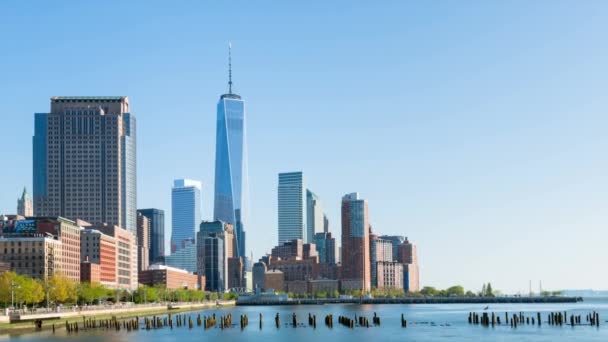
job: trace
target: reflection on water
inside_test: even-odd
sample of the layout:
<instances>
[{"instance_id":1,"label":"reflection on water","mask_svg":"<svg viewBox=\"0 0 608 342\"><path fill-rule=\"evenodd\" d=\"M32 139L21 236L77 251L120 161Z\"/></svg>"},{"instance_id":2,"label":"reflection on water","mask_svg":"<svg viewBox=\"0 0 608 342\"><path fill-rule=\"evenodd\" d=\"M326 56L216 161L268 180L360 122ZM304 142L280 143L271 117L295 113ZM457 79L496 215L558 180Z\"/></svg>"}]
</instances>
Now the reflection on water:
<instances>
[{"instance_id":1,"label":"reflection on water","mask_svg":"<svg viewBox=\"0 0 608 342\"><path fill-rule=\"evenodd\" d=\"M322 341L401 341L406 339L410 341L448 340L461 341L496 340L509 341L569 341L574 339L588 341L608 341L608 299L591 299L581 303L563 304L514 304L490 305L487 311L499 314L522 312L535 313L540 311L545 319L547 312L558 311L584 315L594 310L600 313L601 327L579 326L549 326L545 323L541 326L523 325L514 329L506 325L487 327L469 325L467 320L469 311L482 312L486 305L471 304L427 305L330 305L237 307L186 313L196 321L197 314L233 315L233 328L227 329L212 328L207 330L195 325L191 331L187 325L172 330L167 327L149 331L143 330L128 332L123 330L119 332L99 330L81 331L77 334L67 335L62 329L54 335L45 332L41 333L0 338L0 340L18 341L85 341L89 342L124 341L146 342L155 341L199 341L203 339L232 341L236 340L259 341L311 341L312 339ZM337 316L342 315L351 317L363 315L369 318L370 322L374 312L381 318L381 326L368 328L358 327L350 329L337 324ZM245 313L249 318L249 324L244 330L240 329L238 316ZM322 319L328 314L334 314L334 328L326 327ZM289 325L293 312L298 316L298 321L307 325L294 328ZM307 326L309 313L317 315L317 329ZM281 328L275 328L274 317L278 312L281 318ZM405 315L408 322L406 329L401 327L401 314ZM263 314L263 328L259 328L259 313Z\"/></svg>"}]
</instances>

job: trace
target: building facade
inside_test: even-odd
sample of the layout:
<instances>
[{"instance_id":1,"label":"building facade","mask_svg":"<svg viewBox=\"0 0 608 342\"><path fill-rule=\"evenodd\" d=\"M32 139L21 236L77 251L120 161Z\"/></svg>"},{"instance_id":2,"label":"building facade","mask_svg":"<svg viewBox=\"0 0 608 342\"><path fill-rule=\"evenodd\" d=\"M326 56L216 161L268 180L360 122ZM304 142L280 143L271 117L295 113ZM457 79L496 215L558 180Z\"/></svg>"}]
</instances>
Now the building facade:
<instances>
[{"instance_id":1,"label":"building facade","mask_svg":"<svg viewBox=\"0 0 608 342\"><path fill-rule=\"evenodd\" d=\"M175 252L170 255L165 257L165 264L174 268L181 269L186 271L190 273L195 273L197 269L197 245L194 239L192 240L187 240L183 241L183 247L179 249Z\"/></svg>"},{"instance_id":2,"label":"building facade","mask_svg":"<svg viewBox=\"0 0 608 342\"><path fill-rule=\"evenodd\" d=\"M95 229L89 228L81 230L81 261L99 265L99 282L105 286L111 288L115 288L117 284L117 248L116 239L112 236L103 233Z\"/></svg>"},{"instance_id":3,"label":"building facade","mask_svg":"<svg viewBox=\"0 0 608 342\"><path fill-rule=\"evenodd\" d=\"M33 212L33 204L31 198L27 192L26 188L24 188L22 194L22 196L18 199L17 204L17 214L23 216L30 217L34 215Z\"/></svg>"},{"instance_id":4,"label":"building facade","mask_svg":"<svg viewBox=\"0 0 608 342\"><path fill-rule=\"evenodd\" d=\"M380 287L381 285L378 280L377 262L392 262L393 260L392 241L379 238L376 234L370 234L370 254L371 258L370 263L370 267L372 287Z\"/></svg>"},{"instance_id":5,"label":"building facade","mask_svg":"<svg viewBox=\"0 0 608 342\"><path fill-rule=\"evenodd\" d=\"M160 285L172 290L177 289L199 289L198 284L198 276L183 270L174 268L169 266L154 264L147 269L139 273L140 284L151 286ZM202 281L204 285L205 281L203 277Z\"/></svg>"},{"instance_id":6,"label":"building facade","mask_svg":"<svg viewBox=\"0 0 608 342\"><path fill-rule=\"evenodd\" d=\"M52 97L50 113L35 113L35 133L33 139L33 189L34 211L37 216L60 216L75 220L80 219L95 223L103 223L120 226L136 235L136 119L130 112L128 96L118 96L116 97Z\"/></svg>"},{"instance_id":7,"label":"building facade","mask_svg":"<svg viewBox=\"0 0 608 342\"><path fill-rule=\"evenodd\" d=\"M307 206L307 236L306 241L310 243L313 241L315 234L324 231L324 216L320 200L317 195L308 189L306 190Z\"/></svg>"},{"instance_id":8,"label":"building facade","mask_svg":"<svg viewBox=\"0 0 608 342\"><path fill-rule=\"evenodd\" d=\"M274 258L279 258L283 260L292 259L303 259L303 243L301 239L295 239L293 240L287 241L276 246L271 250L271 256Z\"/></svg>"},{"instance_id":9,"label":"building facade","mask_svg":"<svg viewBox=\"0 0 608 342\"><path fill-rule=\"evenodd\" d=\"M76 282L80 281L81 246L80 233L82 229L73 221L60 217L37 217L32 220L24 220L25 225L32 221L35 224L37 232L40 233L53 235L55 239L60 240L62 244L61 251L61 270L62 274Z\"/></svg>"},{"instance_id":10,"label":"building facade","mask_svg":"<svg viewBox=\"0 0 608 342\"><path fill-rule=\"evenodd\" d=\"M278 177L278 244L297 239L301 239L305 244L307 241L308 234L306 220L307 222L307 213L306 194L303 175L303 172L290 172L286 173L280 173Z\"/></svg>"},{"instance_id":11,"label":"building facade","mask_svg":"<svg viewBox=\"0 0 608 342\"><path fill-rule=\"evenodd\" d=\"M403 272L403 264L398 262L386 261L378 261L376 264L377 275L376 278L376 288L381 289L397 289L399 290L404 289L403 282L404 277Z\"/></svg>"},{"instance_id":12,"label":"building facade","mask_svg":"<svg viewBox=\"0 0 608 342\"><path fill-rule=\"evenodd\" d=\"M392 242L393 248L393 260L396 261L398 260L398 249L399 245L403 243L406 239L404 236L394 235L383 235L379 236L379 238L384 240L388 240Z\"/></svg>"},{"instance_id":13,"label":"building facade","mask_svg":"<svg viewBox=\"0 0 608 342\"><path fill-rule=\"evenodd\" d=\"M314 237L314 243L316 246L317 252L319 256L319 262L329 264L336 264L336 244L335 240L329 232L323 232L321 233L316 233Z\"/></svg>"},{"instance_id":14,"label":"building facade","mask_svg":"<svg viewBox=\"0 0 608 342\"><path fill-rule=\"evenodd\" d=\"M138 272L140 272L147 269L149 265L149 261L150 231L150 222L148 218L142 214L138 212L137 215L137 240L138 262Z\"/></svg>"},{"instance_id":15,"label":"building facade","mask_svg":"<svg viewBox=\"0 0 608 342\"><path fill-rule=\"evenodd\" d=\"M228 264L228 260L234 256L234 250L235 246L233 225L220 221L215 221L211 222L201 222L197 240L197 275L205 275L206 284L203 288L208 291L219 292L225 292L229 287Z\"/></svg>"},{"instance_id":16,"label":"building facade","mask_svg":"<svg viewBox=\"0 0 608 342\"><path fill-rule=\"evenodd\" d=\"M171 251L172 254L183 248L189 243L194 242L196 238L196 233L201 220L201 182L195 180L185 179L179 179L174 181L172 192L172 220Z\"/></svg>"},{"instance_id":17,"label":"building facade","mask_svg":"<svg viewBox=\"0 0 608 342\"><path fill-rule=\"evenodd\" d=\"M34 233L32 234L16 234L12 236L8 234L0 236L0 264L4 264L8 266L7 271L10 270L16 273L44 280L57 273L61 273L62 263L62 243L51 235L45 234Z\"/></svg>"},{"instance_id":18,"label":"building facade","mask_svg":"<svg viewBox=\"0 0 608 342\"><path fill-rule=\"evenodd\" d=\"M367 201L360 198L358 193L353 193L343 196L342 201L341 215L342 219L342 264L341 271L342 289L361 290L367 293L371 288L370 252L369 243L369 233L368 208Z\"/></svg>"},{"instance_id":19,"label":"building facade","mask_svg":"<svg viewBox=\"0 0 608 342\"><path fill-rule=\"evenodd\" d=\"M149 222L149 265L164 260L165 252L165 222L164 211L159 209L149 208L151 209L141 209L137 212L148 218Z\"/></svg>"},{"instance_id":20,"label":"building facade","mask_svg":"<svg viewBox=\"0 0 608 342\"><path fill-rule=\"evenodd\" d=\"M259 261L253 265L252 269L253 283L252 287L255 292L264 290L265 288L264 280L265 278L265 274L267 270L267 267L265 263L261 261Z\"/></svg>"},{"instance_id":21,"label":"building facade","mask_svg":"<svg viewBox=\"0 0 608 342\"><path fill-rule=\"evenodd\" d=\"M248 198L249 194L248 171L248 163L245 104L241 96L232 92L231 62L229 54L229 92L221 96L217 105L215 171L214 212L214 221L221 221L231 224L234 230L234 236L236 243L235 256L246 258L246 230L248 222Z\"/></svg>"},{"instance_id":22,"label":"building facade","mask_svg":"<svg viewBox=\"0 0 608 342\"><path fill-rule=\"evenodd\" d=\"M138 263L137 240L135 236L130 232L117 226L101 225L94 225L85 228L88 229L95 229L106 235L113 237L115 239L116 247L116 287L120 289L125 289L134 290L138 288Z\"/></svg>"}]
</instances>

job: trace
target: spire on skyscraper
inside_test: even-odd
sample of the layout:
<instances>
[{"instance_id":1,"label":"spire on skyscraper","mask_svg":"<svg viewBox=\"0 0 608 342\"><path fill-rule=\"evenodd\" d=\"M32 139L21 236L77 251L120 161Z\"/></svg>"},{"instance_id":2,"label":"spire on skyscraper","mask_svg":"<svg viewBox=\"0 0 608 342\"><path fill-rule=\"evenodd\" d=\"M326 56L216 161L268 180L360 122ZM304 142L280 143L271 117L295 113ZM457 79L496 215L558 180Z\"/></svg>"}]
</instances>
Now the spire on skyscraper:
<instances>
[{"instance_id":1,"label":"spire on skyscraper","mask_svg":"<svg viewBox=\"0 0 608 342\"><path fill-rule=\"evenodd\" d=\"M232 94L232 82L231 65L231 42L229 42L229 71L229 83L228 81L229 89L229 94Z\"/></svg>"}]
</instances>

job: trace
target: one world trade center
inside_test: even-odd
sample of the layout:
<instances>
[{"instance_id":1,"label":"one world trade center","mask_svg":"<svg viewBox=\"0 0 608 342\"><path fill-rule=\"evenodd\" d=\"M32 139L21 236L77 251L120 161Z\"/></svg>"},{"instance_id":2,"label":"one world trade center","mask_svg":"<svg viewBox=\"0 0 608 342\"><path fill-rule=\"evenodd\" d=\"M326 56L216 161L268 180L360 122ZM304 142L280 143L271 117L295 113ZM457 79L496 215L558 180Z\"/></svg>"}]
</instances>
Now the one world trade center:
<instances>
[{"instance_id":1,"label":"one world trade center","mask_svg":"<svg viewBox=\"0 0 608 342\"><path fill-rule=\"evenodd\" d=\"M246 126L244 102L240 96L232 92L231 63L231 54L229 46L229 93L221 95L217 108L215 179L214 210L214 219L223 221L233 225L235 234L235 256L246 258L245 230L247 221L248 182L247 159Z\"/></svg>"}]
</instances>

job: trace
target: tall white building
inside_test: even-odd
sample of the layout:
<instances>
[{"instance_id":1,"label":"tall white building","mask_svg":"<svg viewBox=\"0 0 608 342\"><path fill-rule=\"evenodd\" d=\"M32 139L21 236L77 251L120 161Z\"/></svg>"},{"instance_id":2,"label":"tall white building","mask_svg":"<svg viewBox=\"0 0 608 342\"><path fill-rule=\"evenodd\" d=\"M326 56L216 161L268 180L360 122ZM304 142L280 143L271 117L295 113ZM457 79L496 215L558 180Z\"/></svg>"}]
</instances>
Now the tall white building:
<instances>
[{"instance_id":1,"label":"tall white building","mask_svg":"<svg viewBox=\"0 0 608 342\"><path fill-rule=\"evenodd\" d=\"M286 242L296 239L302 239L305 244L312 241L308 240L307 223L307 207L305 186L302 172L279 173L278 196L278 244L280 245Z\"/></svg>"},{"instance_id":2,"label":"tall white building","mask_svg":"<svg viewBox=\"0 0 608 342\"><path fill-rule=\"evenodd\" d=\"M202 186L200 181L188 179L176 179L172 191L172 222L171 245L171 252L172 254L183 248L189 244L195 242L196 237L196 233L201 222L201 190Z\"/></svg>"}]
</instances>

